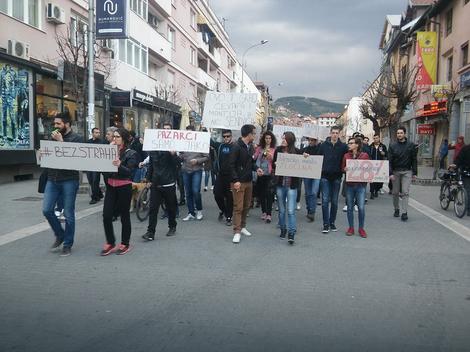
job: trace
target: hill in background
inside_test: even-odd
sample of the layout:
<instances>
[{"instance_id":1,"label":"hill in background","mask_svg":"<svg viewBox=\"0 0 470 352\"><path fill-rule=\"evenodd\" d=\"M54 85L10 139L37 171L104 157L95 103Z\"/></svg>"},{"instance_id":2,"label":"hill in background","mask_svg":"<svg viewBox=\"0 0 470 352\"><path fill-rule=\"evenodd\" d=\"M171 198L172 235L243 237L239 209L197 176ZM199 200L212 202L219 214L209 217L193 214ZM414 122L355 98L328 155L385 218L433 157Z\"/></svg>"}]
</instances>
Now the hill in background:
<instances>
[{"instance_id":1,"label":"hill in background","mask_svg":"<svg viewBox=\"0 0 470 352\"><path fill-rule=\"evenodd\" d=\"M283 107L293 113L299 113L297 114L316 116L323 114L323 113L334 112L338 113L343 112L345 104L331 102L316 98L305 97L301 96L293 96L289 97L283 97L278 99L274 102L274 106L277 112L281 114L283 113L283 109L278 108Z\"/></svg>"}]
</instances>

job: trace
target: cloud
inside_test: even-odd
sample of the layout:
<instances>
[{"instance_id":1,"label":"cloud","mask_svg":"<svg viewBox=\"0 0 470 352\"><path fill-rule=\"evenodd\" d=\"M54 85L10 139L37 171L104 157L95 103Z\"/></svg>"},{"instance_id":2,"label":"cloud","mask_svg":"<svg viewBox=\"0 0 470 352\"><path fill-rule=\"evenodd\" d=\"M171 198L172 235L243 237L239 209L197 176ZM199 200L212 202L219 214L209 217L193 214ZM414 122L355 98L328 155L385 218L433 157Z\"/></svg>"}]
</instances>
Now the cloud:
<instances>
[{"instance_id":1,"label":"cloud","mask_svg":"<svg viewBox=\"0 0 470 352\"><path fill-rule=\"evenodd\" d=\"M378 72L381 60L378 44L386 14L399 14L406 8L407 0L331 0L327 1L313 0L256 0L214 0L210 2L217 15L229 19L226 23L231 42L240 58L245 49L263 39L269 40L268 44L252 49L246 56L247 70L251 78L263 81L269 85L275 98L288 95L307 95L325 99L347 101L353 96L361 94L367 82L373 80Z\"/></svg>"}]
</instances>

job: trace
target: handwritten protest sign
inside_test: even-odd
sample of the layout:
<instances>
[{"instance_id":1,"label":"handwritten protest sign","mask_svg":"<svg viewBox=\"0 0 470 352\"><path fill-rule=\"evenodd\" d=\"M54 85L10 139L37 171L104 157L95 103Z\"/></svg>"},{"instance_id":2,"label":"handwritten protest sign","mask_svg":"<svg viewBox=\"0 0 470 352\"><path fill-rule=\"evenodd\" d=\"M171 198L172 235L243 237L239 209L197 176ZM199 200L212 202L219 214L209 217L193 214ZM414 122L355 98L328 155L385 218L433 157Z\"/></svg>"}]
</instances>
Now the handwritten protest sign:
<instances>
[{"instance_id":1,"label":"handwritten protest sign","mask_svg":"<svg viewBox=\"0 0 470 352\"><path fill-rule=\"evenodd\" d=\"M118 158L118 147L115 145L100 144L82 143L73 143L52 141L40 140L40 146L39 155L41 167L49 168L73 170L109 172L117 172L117 167L111 163Z\"/></svg>"},{"instance_id":2,"label":"handwritten protest sign","mask_svg":"<svg viewBox=\"0 0 470 352\"><path fill-rule=\"evenodd\" d=\"M307 178L320 179L322 170L323 156L311 155L305 158L303 155L283 153L278 153L277 157L275 174L278 176L287 176Z\"/></svg>"},{"instance_id":3,"label":"handwritten protest sign","mask_svg":"<svg viewBox=\"0 0 470 352\"><path fill-rule=\"evenodd\" d=\"M276 137L278 147L281 143L282 137L285 132L289 131L293 133L296 137L296 147L300 148L301 137L302 139L303 133L303 127L298 126L278 125L273 125L273 133Z\"/></svg>"},{"instance_id":4,"label":"handwritten protest sign","mask_svg":"<svg viewBox=\"0 0 470 352\"><path fill-rule=\"evenodd\" d=\"M144 136L143 151L168 151L191 152L209 153L210 143L210 132L200 132L184 130L147 129L144 131Z\"/></svg>"},{"instance_id":5,"label":"handwritten protest sign","mask_svg":"<svg viewBox=\"0 0 470 352\"><path fill-rule=\"evenodd\" d=\"M203 117L203 126L210 128L222 128L227 129L240 130L243 125L248 124L254 124L256 117L256 109L258 101L258 97L256 93L250 93L246 94L242 93L228 93L212 92L210 91L206 94Z\"/></svg>"},{"instance_id":6,"label":"handwritten protest sign","mask_svg":"<svg viewBox=\"0 0 470 352\"><path fill-rule=\"evenodd\" d=\"M376 182L381 183L385 183L389 181L389 162L386 160L347 160L346 163L347 170L346 175L346 182L366 182L371 183Z\"/></svg>"},{"instance_id":7,"label":"handwritten protest sign","mask_svg":"<svg viewBox=\"0 0 470 352\"><path fill-rule=\"evenodd\" d=\"M330 134L330 128L309 123L304 123L303 126L303 136L313 138L324 141Z\"/></svg>"}]
</instances>

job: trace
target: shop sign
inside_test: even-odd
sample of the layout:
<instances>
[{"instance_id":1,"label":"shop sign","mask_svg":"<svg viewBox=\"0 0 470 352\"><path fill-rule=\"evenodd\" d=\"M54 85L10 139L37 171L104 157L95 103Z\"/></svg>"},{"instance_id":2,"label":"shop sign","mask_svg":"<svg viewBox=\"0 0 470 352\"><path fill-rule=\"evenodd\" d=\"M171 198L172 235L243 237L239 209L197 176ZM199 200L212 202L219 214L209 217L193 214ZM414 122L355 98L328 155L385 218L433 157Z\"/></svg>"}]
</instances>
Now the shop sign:
<instances>
[{"instance_id":1,"label":"shop sign","mask_svg":"<svg viewBox=\"0 0 470 352\"><path fill-rule=\"evenodd\" d=\"M445 98L448 95L452 93L452 89L451 89L450 85L432 85L431 88L431 94L434 98L439 99Z\"/></svg>"},{"instance_id":2,"label":"shop sign","mask_svg":"<svg viewBox=\"0 0 470 352\"><path fill-rule=\"evenodd\" d=\"M418 68L418 73L416 77L416 84L417 90L423 90L427 89L436 82L437 70L437 32L417 32L417 46Z\"/></svg>"},{"instance_id":3,"label":"shop sign","mask_svg":"<svg viewBox=\"0 0 470 352\"><path fill-rule=\"evenodd\" d=\"M463 89L467 87L470 87L470 71L467 72L461 75L460 83L461 89Z\"/></svg>"},{"instance_id":4,"label":"shop sign","mask_svg":"<svg viewBox=\"0 0 470 352\"><path fill-rule=\"evenodd\" d=\"M429 104L425 104L423 108L422 113L420 116L428 116L440 114L445 113L447 113L447 101L445 100L443 101L437 102L433 102Z\"/></svg>"},{"instance_id":5,"label":"shop sign","mask_svg":"<svg viewBox=\"0 0 470 352\"><path fill-rule=\"evenodd\" d=\"M111 92L110 97L110 106L113 107L128 107L132 106L131 104L130 91L121 91L119 92Z\"/></svg>"},{"instance_id":6,"label":"shop sign","mask_svg":"<svg viewBox=\"0 0 470 352\"><path fill-rule=\"evenodd\" d=\"M96 39L124 39L128 37L128 29L129 7L129 0L96 0Z\"/></svg>"},{"instance_id":7,"label":"shop sign","mask_svg":"<svg viewBox=\"0 0 470 352\"><path fill-rule=\"evenodd\" d=\"M417 127L417 132L418 134L427 135L434 135L435 133L434 125L432 124L418 124Z\"/></svg>"},{"instance_id":8,"label":"shop sign","mask_svg":"<svg viewBox=\"0 0 470 352\"><path fill-rule=\"evenodd\" d=\"M179 114L180 112L180 107L177 105L165 100L159 98L141 91L134 89L132 95L133 99L152 106L152 107L156 107L168 110L169 111Z\"/></svg>"}]
</instances>

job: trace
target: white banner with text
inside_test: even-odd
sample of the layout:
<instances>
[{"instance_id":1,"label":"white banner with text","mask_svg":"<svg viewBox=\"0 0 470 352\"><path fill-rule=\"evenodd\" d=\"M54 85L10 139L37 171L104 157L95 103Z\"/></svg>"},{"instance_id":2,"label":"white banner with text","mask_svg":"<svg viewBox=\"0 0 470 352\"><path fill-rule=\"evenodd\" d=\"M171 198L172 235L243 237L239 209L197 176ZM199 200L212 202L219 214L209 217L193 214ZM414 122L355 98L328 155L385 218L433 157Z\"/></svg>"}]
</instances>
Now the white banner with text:
<instances>
[{"instance_id":1,"label":"white banner with text","mask_svg":"<svg viewBox=\"0 0 470 352\"><path fill-rule=\"evenodd\" d=\"M306 178L315 179L320 179L321 175L323 160L323 156L311 155L307 157L298 154L278 153L277 157L275 175L278 176L286 176Z\"/></svg>"},{"instance_id":2,"label":"white banner with text","mask_svg":"<svg viewBox=\"0 0 470 352\"><path fill-rule=\"evenodd\" d=\"M347 170L346 175L346 181L349 182L386 183L389 181L389 160L368 160L348 159L346 162L346 166Z\"/></svg>"},{"instance_id":3,"label":"white banner with text","mask_svg":"<svg viewBox=\"0 0 470 352\"><path fill-rule=\"evenodd\" d=\"M167 151L192 152L209 153L210 145L210 132L203 132L183 130L150 129L145 129L144 136L143 151Z\"/></svg>"}]
</instances>

